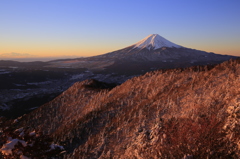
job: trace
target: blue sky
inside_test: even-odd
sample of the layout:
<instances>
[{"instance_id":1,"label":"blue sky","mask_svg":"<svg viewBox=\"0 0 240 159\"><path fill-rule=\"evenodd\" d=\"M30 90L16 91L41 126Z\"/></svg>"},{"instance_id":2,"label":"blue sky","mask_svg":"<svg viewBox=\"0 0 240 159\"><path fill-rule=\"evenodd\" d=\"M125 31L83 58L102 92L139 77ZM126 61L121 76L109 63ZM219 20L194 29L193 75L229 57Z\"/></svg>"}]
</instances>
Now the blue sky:
<instances>
[{"instance_id":1,"label":"blue sky","mask_svg":"<svg viewBox=\"0 0 240 159\"><path fill-rule=\"evenodd\" d=\"M187 47L212 52L224 54L240 55L240 0L138 0L72 0L0 0L0 18L1 22L0 29L0 57L19 55L18 57L35 57L58 56L89 56L101 54L117 50L137 42L150 34L156 33L175 43Z\"/></svg>"}]
</instances>

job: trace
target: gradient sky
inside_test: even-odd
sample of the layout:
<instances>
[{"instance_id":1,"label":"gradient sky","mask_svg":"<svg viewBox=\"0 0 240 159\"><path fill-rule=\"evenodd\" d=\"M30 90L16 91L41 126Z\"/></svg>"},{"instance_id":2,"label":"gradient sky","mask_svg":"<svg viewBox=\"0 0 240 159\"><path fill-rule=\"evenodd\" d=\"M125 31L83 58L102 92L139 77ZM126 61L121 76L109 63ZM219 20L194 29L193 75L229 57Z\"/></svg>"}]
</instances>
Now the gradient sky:
<instances>
[{"instance_id":1,"label":"gradient sky","mask_svg":"<svg viewBox=\"0 0 240 159\"><path fill-rule=\"evenodd\" d=\"M0 0L0 58L7 57L38 57L61 56L89 56L102 54L123 48L137 42L150 34L156 33L177 44L187 47L210 52L240 56L240 0Z\"/></svg>"}]
</instances>

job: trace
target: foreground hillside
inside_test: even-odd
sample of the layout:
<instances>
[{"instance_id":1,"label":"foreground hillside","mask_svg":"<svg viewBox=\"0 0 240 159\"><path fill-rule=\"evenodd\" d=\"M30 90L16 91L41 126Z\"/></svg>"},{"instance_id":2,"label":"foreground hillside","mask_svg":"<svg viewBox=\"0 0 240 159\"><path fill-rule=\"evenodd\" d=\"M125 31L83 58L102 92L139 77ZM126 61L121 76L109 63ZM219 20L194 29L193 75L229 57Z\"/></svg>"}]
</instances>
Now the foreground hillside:
<instances>
[{"instance_id":1,"label":"foreground hillside","mask_svg":"<svg viewBox=\"0 0 240 159\"><path fill-rule=\"evenodd\" d=\"M239 158L240 154L240 123L240 60L234 60L225 62L216 66L194 67L182 70L178 69L163 71L157 71L146 73L145 75L133 78L118 86L110 85L93 80L89 80L76 83L52 101L42 106L38 109L27 115L14 121L6 121L2 122L2 147L1 152L7 155L30 157L42 155L41 157L52 156L60 158L149 158ZM17 147L8 148L6 142L12 143L14 139L20 140ZM42 143L37 145L34 143Z\"/></svg>"}]
</instances>

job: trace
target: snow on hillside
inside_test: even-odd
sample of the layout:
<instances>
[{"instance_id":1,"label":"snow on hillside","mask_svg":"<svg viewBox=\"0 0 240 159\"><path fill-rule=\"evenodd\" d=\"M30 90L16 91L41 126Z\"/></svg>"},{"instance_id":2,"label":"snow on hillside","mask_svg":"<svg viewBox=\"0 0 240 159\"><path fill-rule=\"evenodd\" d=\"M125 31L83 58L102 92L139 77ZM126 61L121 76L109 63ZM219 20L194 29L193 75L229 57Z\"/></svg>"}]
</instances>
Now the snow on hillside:
<instances>
[{"instance_id":1,"label":"snow on hillside","mask_svg":"<svg viewBox=\"0 0 240 159\"><path fill-rule=\"evenodd\" d=\"M178 48L182 47L178 45L171 42L157 34L152 34L150 35L138 42L133 45L135 49L136 48L148 48L150 50L152 47L154 50L157 49L164 47L173 47Z\"/></svg>"}]
</instances>

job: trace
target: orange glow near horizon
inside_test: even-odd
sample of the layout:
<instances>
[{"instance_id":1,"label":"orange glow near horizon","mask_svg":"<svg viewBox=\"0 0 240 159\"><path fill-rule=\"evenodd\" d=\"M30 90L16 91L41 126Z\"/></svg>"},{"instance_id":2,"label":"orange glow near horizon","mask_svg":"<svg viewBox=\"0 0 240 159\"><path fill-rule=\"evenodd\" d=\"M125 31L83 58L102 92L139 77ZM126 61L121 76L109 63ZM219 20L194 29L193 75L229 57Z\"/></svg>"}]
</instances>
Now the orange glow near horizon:
<instances>
[{"instance_id":1,"label":"orange glow near horizon","mask_svg":"<svg viewBox=\"0 0 240 159\"><path fill-rule=\"evenodd\" d=\"M62 47L58 48L44 47L40 49L35 49L34 47L24 48L23 48L19 47L21 48L11 49L5 49L7 48L0 50L4 53L0 54L0 59L3 58L46 58L51 57L78 56L80 57L93 56L99 55L107 53L124 48L125 47L115 48L102 47L98 48L81 48L83 49L77 48L72 48ZM229 55L240 56L240 52L236 46L236 48L232 47L231 49L227 49L227 46L226 48L222 45L218 47L214 48L209 46L200 46L196 45L194 46L188 48L190 48L204 51L209 52L211 52L219 54L224 54Z\"/></svg>"},{"instance_id":2,"label":"orange glow near horizon","mask_svg":"<svg viewBox=\"0 0 240 159\"><path fill-rule=\"evenodd\" d=\"M66 40L62 41L56 41L54 40L50 41L38 42L33 40L32 42L20 41L18 42L19 39L17 39L11 43L8 41L0 41L1 44L3 44L0 51L0 58L36 58L69 57L79 57L94 56L103 54L118 50L129 46L137 42L143 38L137 39L136 37L132 37L132 39L126 39L127 36L120 39L104 39L99 41L99 39L95 39L85 40L77 39L77 41L71 41L71 43ZM238 42L236 38L235 42L231 42L233 41L227 42L223 42L212 39L207 41L203 39L187 40L178 39L178 40L166 37L169 40L181 46L213 53L240 56L240 48L237 42Z\"/></svg>"}]
</instances>

